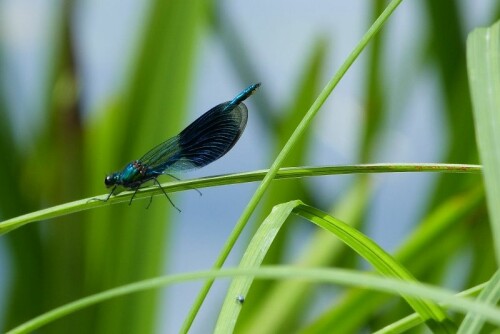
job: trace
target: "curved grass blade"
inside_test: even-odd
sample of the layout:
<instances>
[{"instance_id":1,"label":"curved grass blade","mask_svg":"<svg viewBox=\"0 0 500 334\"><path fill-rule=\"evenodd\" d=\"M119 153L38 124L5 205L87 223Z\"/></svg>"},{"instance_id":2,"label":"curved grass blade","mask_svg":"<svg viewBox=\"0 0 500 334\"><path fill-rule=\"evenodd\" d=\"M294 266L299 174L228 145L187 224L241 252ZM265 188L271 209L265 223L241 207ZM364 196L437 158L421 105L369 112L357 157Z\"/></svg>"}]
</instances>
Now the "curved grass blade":
<instances>
[{"instance_id":1,"label":"curved grass blade","mask_svg":"<svg viewBox=\"0 0 500 334\"><path fill-rule=\"evenodd\" d=\"M132 156L138 157L165 138L165 133L173 133L184 124L189 103L192 99L192 85L203 28L204 6L200 1L173 1L154 0L139 4L146 10L141 13L136 38L130 38L131 53L122 83L111 99L103 102L105 109L93 114L86 125L85 144L85 194L101 194L103 173L118 162L125 162ZM85 220L83 255L86 265L81 269L85 274L85 291L92 292L102 291L110 287L158 275L163 272L166 258L170 257L168 243L171 233L171 224L166 223L170 214L170 205L156 205L145 211L143 206L127 208L113 206L103 210L91 210L82 215ZM89 326L84 332L107 333L152 333L157 324L160 296L154 291L103 304L90 311L87 320L76 323Z\"/></svg>"},{"instance_id":2,"label":"curved grass blade","mask_svg":"<svg viewBox=\"0 0 500 334\"><path fill-rule=\"evenodd\" d=\"M293 213L308 220L334 234L366 260L383 275L416 282L415 278L391 256L371 240L360 232L346 224L319 210L304 204L300 201L293 201L275 206L270 214L262 224L252 239L240 263L240 268L244 269L259 267L274 239L288 217ZM233 332L242 305L234 302L236 296L246 296L253 281L253 278L238 278L233 281L226 296L215 332L220 333ZM437 332L448 333L455 332L454 325L439 306L431 302L417 298L409 297L401 294L417 313L418 312L431 328Z\"/></svg>"},{"instance_id":3,"label":"curved grass blade","mask_svg":"<svg viewBox=\"0 0 500 334\"><path fill-rule=\"evenodd\" d=\"M382 27L387 20L400 4L402 0L392 0L363 36L342 64L337 72L329 81L318 97L308 110L274 161L269 170L242 213L221 251L212 268L221 268L257 206L280 169L283 165L285 160L296 144L303 135L323 104L351 66L374 36ZM213 281L208 280L201 289L191 309L184 322L181 333L187 333L213 284Z\"/></svg>"},{"instance_id":4,"label":"curved grass blade","mask_svg":"<svg viewBox=\"0 0 500 334\"><path fill-rule=\"evenodd\" d=\"M443 245L446 251L453 251L456 247L445 245L449 242L461 244L457 247L463 247L463 235L470 235L464 226L470 218L480 211L484 201L484 188L480 185L473 187L462 193L456 195L446 201L427 215L408 239L402 243L401 247L396 251L395 256L397 260L419 277L423 276L429 267L434 268L440 262L435 257L437 247ZM381 294L356 289L349 291L333 305L310 323L304 331L306 333L322 333L330 331L334 328L342 333L354 332L363 326L379 308L383 304L388 302L389 297Z\"/></svg>"}]
</instances>

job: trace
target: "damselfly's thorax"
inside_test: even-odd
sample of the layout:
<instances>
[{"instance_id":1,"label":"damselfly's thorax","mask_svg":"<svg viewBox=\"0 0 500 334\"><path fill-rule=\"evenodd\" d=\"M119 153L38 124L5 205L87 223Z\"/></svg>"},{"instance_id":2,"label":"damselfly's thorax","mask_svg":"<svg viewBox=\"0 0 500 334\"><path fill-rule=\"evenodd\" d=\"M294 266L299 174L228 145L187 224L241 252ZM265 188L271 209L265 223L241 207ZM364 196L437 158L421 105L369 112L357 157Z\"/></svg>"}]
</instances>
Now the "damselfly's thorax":
<instances>
[{"instance_id":1,"label":"damselfly's thorax","mask_svg":"<svg viewBox=\"0 0 500 334\"><path fill-rule=\"evenodd\" d=\"M146 181L151 178L148 172L149 168L138 160L135 160L124 167L122 171L113 173L105 177L105 184L108 188L117 185L123 186L127 188L134 188L138 186Z\"/></svg>"},{"instance_id":2,"label":"damselfly's thorax","mask_svg":"<svg viewBox=\"0 0 500 334\"><path fill-rule=\"evenodd\" d=\"M133 168L137 170L142 176L146 176L147 170L148 172L148 167L140 162L141 161L136 160L131 163Z\"/></svg>"}]
</instances>

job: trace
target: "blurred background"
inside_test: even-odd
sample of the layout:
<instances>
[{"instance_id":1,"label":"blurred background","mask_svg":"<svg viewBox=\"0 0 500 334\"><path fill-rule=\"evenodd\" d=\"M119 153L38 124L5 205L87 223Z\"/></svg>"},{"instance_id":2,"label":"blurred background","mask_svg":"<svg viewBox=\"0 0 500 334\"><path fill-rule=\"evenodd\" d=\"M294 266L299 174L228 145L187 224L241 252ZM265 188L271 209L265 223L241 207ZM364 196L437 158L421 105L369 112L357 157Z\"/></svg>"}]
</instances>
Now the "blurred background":
<instances>
[{"instance_id":1,"label":"blurred background","mask_svg":"<svg viewBox=\"0 0 500 334\"><path fill-rule=\"evenodd\" d=\"M187 178L268 168L308 108L357 42L386 5L387 1L161 1L68 1L0 0L0 203L0 220L63 203L106 193L103 181L106 174L122 167L168 137L176 134L197 117L217 104L231 99L251 83L262 82L261 88L248 100L249 123L240 141L226 156L201 170L177 176ZM467 82L464 46L468 32L477 27L489 25L499 18L500 4L494 0L464 1L404 1L340 83L290 157L286 166L347 164L374 162L429 162L478 163ZM177 213L164 198L156 197L148 211L145 201L116 205L22 227L0 238L0 329L8 329L59 305L108 288L153 276L209 269L258 184L246 184L203 189L201 198L194 190L170 196L183 213ZM236 265L258 222L268 215L272 206L296 198L359 226L386 250L396 253L422 222L459 195L472 198L454 218L457 224L433 251L451 255L440 263L434 252L417 264L416 277L460 290L488 276L495 267L492 260L479 256L491 247L487 229L487 216L480 193L481 179L478 175L395 174L368 176L336 176L275 182L227 263ZM40 333L126 333L177 333L202 283L190 283L110 301L50 324ZM268 263L304 263L342 267L366 266L348 252L321 239L325 237L305 222L290 222L267 258ZM321 332L333 317L331 306L350 293L305 285L268 328L270 332L284 332L300 326ZM252 332L252 323L268 324L261 313L276 299L280 286L268 282L255 285L243 313L241 331ZM205 333L214 326L228 281L217 282L193 326L193 333ZM380 300L342 332L347 333L365 329L368 322L374 329L391 320L381 310L399 305L391 298L383 308Z\"/></svg>"}]
</instances>

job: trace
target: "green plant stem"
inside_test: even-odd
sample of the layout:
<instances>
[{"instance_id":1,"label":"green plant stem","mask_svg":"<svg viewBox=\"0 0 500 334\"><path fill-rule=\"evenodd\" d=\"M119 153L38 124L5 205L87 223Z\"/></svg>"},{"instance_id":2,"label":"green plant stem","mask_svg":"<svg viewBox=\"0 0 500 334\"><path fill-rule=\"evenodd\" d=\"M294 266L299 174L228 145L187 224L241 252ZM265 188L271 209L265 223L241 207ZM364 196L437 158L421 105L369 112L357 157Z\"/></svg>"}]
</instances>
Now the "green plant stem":
<instances>
[{"instance_id":1,"label":"green plant stem","mask_svg":"<svg viewBox=\"0 0 500 334\"><path fill-rule=\"evenodd\" d=\"M287 179L318 176L363 173L388 173L411 172L435 172L458 173L480 173L483 168L479 165L453 164L424 164L420 163L410 164L375 164L353 165L310 167L306 166L281 168L276 175L275 179ZM112 197L106 202L107 194L96 197L83 199L36 211L0 222L0 235L4 234L29 223L54 218L81 211L129 201L134 192L126 191ZM256 171L222 175L175 182L163 183L162 188L169 193L194 189L225 185L252 182L262 180L269 170ZM139 189L134 198L139 199L159 195L163 196L163 191L156 186Z\"/></svg>"},{"instance_id":2,"label":"green plant stem","mask_svg":"<svg viewBox=\"0 0 500 334\"><path fill-rule=\"evenodd\" d=\"M368 43L379 30L402 1L403 0L392 0L383 12L368 30L346 59L339 69L320 94L299 124L272 165L243 212L226 242L219 256L215 262L212 268L220 268L225 261L258 204L291 150L310 124L319 110L338 83ZM187 333L195 318L213 283L213 280L208 280L202 288L185 320L181 329L181 333Z\"/></svg>"}]
</instances>

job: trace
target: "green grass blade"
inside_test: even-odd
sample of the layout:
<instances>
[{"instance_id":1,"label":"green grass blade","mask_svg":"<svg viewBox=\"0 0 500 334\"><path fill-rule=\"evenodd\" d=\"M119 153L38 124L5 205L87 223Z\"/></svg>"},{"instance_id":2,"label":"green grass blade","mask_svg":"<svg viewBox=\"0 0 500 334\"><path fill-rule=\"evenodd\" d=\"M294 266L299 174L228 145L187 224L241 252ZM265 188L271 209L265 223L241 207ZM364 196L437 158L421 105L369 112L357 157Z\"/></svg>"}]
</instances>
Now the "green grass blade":
<instances>
[{"instance_id":1,"label":"green grass blade","mask_svg":"<svg viewBox=\"0 0 500 334\"><path fill-rule=\"evenodd\" d=\"M42 302L43 298L42 283L32 284L30 277L39 277L43 271L42 248L39 231L35 226L19 234L10 236L6 241L7 249L6 255L10 253L9 261L11 265L11 282L8 288L9 294L5 297L3 315L2 313L3 323L0 327L0 332L7 326L18 323L39 313L43 310ZM15 140L11 120L8 113L5 91L0 88L0 154L4 163L0 164L0 173L3 177L2 184L0 188L0 215L3 219L21 214L23 210L33 209L33 205L22 192L22 187L19 183L19 176L22 172L23 160L23 155ZM3 46L0 42L0 73L7 73L3 57Z\"/></svg>"},{"instance_id":2,"label":"green grass blade","mask_svg":"<svg viewBox=\"0 0 500 334\"><path fill-rule=\"evenodd\" d=\"M421 324L423 320L416 312L410 315L381 329L373 333L376 334L394 334L403 333ZM484 289L487 284L488 283L484 283L467 290L457 294L457 296L464 297L469 297L473 296L477 294ZM446 308L449 304L441 304L442 307Z\"/></svg>"},{"instance_id":3,"label":"green grass blade","mask_svg":"<svg viewBox=\"0 0 500 334\"><path fill-rule=\"evenodd\" d=\"M327 46L325 41L320 39L311 50L304 69L292 94L292 98L279 112L280 117L276 117L270 132L274 135L273 142L276 143L275 150L272 154L277 154L286 142L303 116L303 112L312 104L320 90L327 57ZM275 205L299 198L309 201L313 197L306 183L300 180L296 182L284 182L274 183L269 189L261 204L256 220L258 222L262 222ZM301 166L307 161L307 156L310 151L312 131L305 133L295 146L286 159L286 166ZM287 241L294 228L294 224L286 224L283 231L278 235L266 257L264 264L278 263L285 252ZM252 324L253 313L261 311L261 303L266 299L261 297L258 301L247 303L239 319L239 324L243 323L247 317ZM268 295L268 291L273 287L274 283L258 281L252 285L252 294L256 293L263 296ZM256 223L252 228L253 232L259 227ZM289 326L294 327L294 323L288 320Z\"/></svg>"},{"instance_id":4,"label":"green grass blade","mask_svg":"<svg viewBox=\"0 0 500 334\"><path fill-rule=\"evenodd\" d=\"M476 29L469 36L467 42L467 61L474 116L476 135L481 160L484 166L484 177L486 189L488 208L490 216L496 252L496 261L500 264L500 146L500 27L500 21L489 28Z\"/></svg>"},{"instance_id":5,"label":"green grass blade","mask_svg":"<svg viewBox=\"0 0 500 334\"><path fill-rule=\"evenodd\" d=\"M412 281L416 281L412 274L396 260L392 256L387 253L374 242L359 231L322 211L307 205L301 203L293 212L307 219L334 234L372 265L378 272L389 277L397 277L404 280ZM442 333L454 332L453 328L453 324L447 317L443 310L436 304L423 300L406 297L402 295L415 311L417 311L424 319L429 320L428 324L432 329Z\"/></svg>"},{"instance_id":6,"label":"green grass blade","mask_svg":"<svg viewBox=\"0 0 500 334\"><path fill-rule=\"evenodd\" d=\"M91 119L85 132L86 165L84 169L87 179L85 186L88 194L104 191L103 181L104 173L122 168L124 164L138 158L149 149L180 130L185 122L199 42L203 13L203 4L198 1L169 1L156 0L149 1L140 26L140 32L123 84L115 103L108 101L108 107ZM167 223L170 205L153 205L148 211L141 205L134 205L126 209L114 206L103 210L92 210L82 215L86 218L84 235L86 239L84 251L85 263L85 292L92 293L125 283L155 276L162 272L165 265L165 259L169 258L167 245L171 224ZM130 332L137 333L150 333L158 323L156 319L159 296L153 291L101 305L89 311L89 320L83 323L90 323L93 332L110 333Z\"/></svg>"},{"instance_id":7,"label":"green grass blade","mask_svg":"<svg viewBox=\"0 0 500 334\"><path fill-rule=\"evenodd\" d=\"M247 276L262 279L298 279L321 283L337 284L347 286L354 286L381 291L397 295L401 292L409 296L431 300L449 305L449 309L465 313L470 312L480 315L493 324L500 325L500 308L455 295L453 292L433 286L383 277L351 270L327 268L299 268L283 266L270 266L266 267L247 269L225 269L187 273L153 278L121 286L86 297L59 307L41 315L8 331L7 334L29 333L41 327L62 317L96 304L116 298L147 290L156 289L178 283L183 283L196 280Z\"/></svg>"},{"instance_id":8,"label":"green grass blade","mask_svg":"<svg viewBox=\"0 0 500 334\"><path fill-rule=\"evenodd\" d=\"M272 244L288 218L298 204L296 201L280 204L275 206L253 236L239 264L239 268L243 269L250 268L258 268L262 263ZM253 282L253 277L242 277L240 278L235 278L229 288L224 301L215 329L214 333L230 333L234 332L235 325L243 305L242 303L234 302L238 296L246 297ZM251 295L262 295L259 293Z\"/></svg>"},{"instance_id":9,"label":"green grass blade","mask_svg":"<svg viewBox=\"0 0 500 334\"><path fill-rule=\"evenodd\" d=\"M446 120L446 131L444 135L448 144L445 148L443 162L477 163L477 151L474 139L474 131L466 69L466 55L463 35L464 27L460 3L452 2L447 3L442 1L426 0L420 3L424 5L425 13L429 28L428 41L420 48L428 50L424 53L425 61L435 68L442 106L439 110L440 116ZM449 175L443 175L438 178L434 193L429 196L431 208L437 206L442 200L455 193L462 190L470 181L466 178L457 179ZM419 72L425 72L426 68L422 68Z\"/></svg>"},{"instance_id":10,"label":"green grass blade","mask_svg":"<svg viewBox=\"0 0 500 334\"><path fill-rule=\"evenodd\" d=\"M213 268L221 268L252 214L289 154L311 123L321 107L348 70L377 32L381 29L384 24L399 5L402 0L392 0L381 15L377 19L364 35L340 67L336 73L328 83L305 115L271 166L269 171L264 178L241 215L233 230L227 240L213 266ZM191 309L184 322L181 332L187 333L195 318L214 281L208 280L200 291Z\"/></svg>"},{"instance_id":11,"label":"green grass blade","mask_svg":"<svg viewBox=\"0 0 500 334\"><path fill-rule=\"evenodd\" d=\"M382 274L391 277L397 277L404 280L417 281L409 272L371 240L355 229L325 213L310 206L304 204L300 201L292 201L275 206L270 214L262 224L252 239L240 263L242 269L258 267L262 262L269 248L286 220L292 212L312 222L334 234L376 268ZM216 329L216 333L224 333L233 332L242 304L235 302L237 296L246 296L253 281L253 278L241 278L233 281L226 296ZM428 324L438 332L453 332L453 326L439 306L424 300L404 297L411 306L426 320L431 320Z\"/></svg>"},{"instance_id":12,"label":"green grass blade","mask_svg":"<svg viewBox=\"0 0 500 334\"><path fill-rule=\"evenodd\" d=\"M440 254L441 250L437 250L436 247L447 243L452 239L456 239L456 234L460 237L464 234L471 235L470 231L464 230L468 223L468 217L475 216L484 200L484 193L482 187L476 186L466 192L454 196L443 203L429 214L421 223L395 254L397 260L419 277L429 268L432 270L438 266L435 254ZM362 328L377 310L388 301L390 297L368 291L353 290L348 292L344 297L337 301L325 312L305 328L304 333L324 333L334 329L340 332L353 332ZM444 251L448 253L453 252L456 248L444 245ZM457 247L462 247L463 243L460 238ZM456 243L452 241L452 246Z\"/></svg>"},{"instance_id":13,"label":"green grass blade","mask_svg":"<svg viewBox=\"0 0 500 334\"><path fill-rule=\"evenodd\" d=\"M367 51L367 67L364 76L363 82L365 93L363 105L363 130L360 136L361 141L359 151L359 158L361 162L367 162L372 161L373 155L379 142L379 137L385 133L384 128L384 123L389 111L388 104L387 83L384 76L385 68L383 53L386 40L384 35L387 31L383 31L374 37L371 46ZM383 9L385 5L385 1L381 0L371 1L371 9L370 18L376 18Z\"/></svg>"},{"instance_id":14,"label":"green grass blade","mask_svg":"<svg viewBox=\"0 0 500 334\"><path fill-rule=\"evenodd\" d=\"M257 310L247 317L247 308L253 306L254 298L246 302L238 321L237 331L243 333L259 333L263 334L286 333L294 331L303 324L304 305L310 305L316 294L316 287L309 282L293 280L280 281L273 285L273 289L269 291L264 295L259 295ZM322 267L333 266L343 260L346 254L354 258L356 257L341 240L332 237L328 231L318 228L311 237L307 247L298 258L294 260L294 265L301 267ZM367 175L358 178L331 211L338 217L355 227L359 226L369 198L372 196L372 183ZM253 284L250 294L257 293Z\"/></svg>"},{"instance_id":15,"label":"green grass blade","mask_svg":"<svg viewBox=\"0 0 500 334\"><path fill-rule=\"evenodd\" d=\"M319 167L293 167L283 168L278 171L276 179L284 179L343 174L366 173L419 172L473 173L481 173L481 166L473 165L431 164L368 164L364 165L329 166ZM26 224L58 217L85 210L129 201L134 192L129 190L112 197L106 202L91 200L97 198L103 200L108 196L107 194L75 201L30 213L0 222L0 235L7 233ZM217 176L175 182L163 183L162 187L168 192L175 192L215 186L258 181L263 179L269 170L258 170L258 171ZM138 199L154 196L163 196L162 190L157 187L150 187L139 190L134 197Z\"/></svg>"},{"instance_id":16,"label":"green grass blade","mask_svg":"<svg viewBox=\"0 0 500 334\"><path fill-rule=\"evenodd\" d=\"M500 299L500 270L494 274L492 278L478 296L477 301L488 304L492 305L496 305ZM484 324L485 320L479 316L475 314L467 314L460 327L459 326L458 334L472 334L479 333Z\"/></svg>"}]
</instances>

